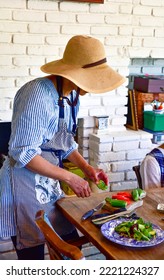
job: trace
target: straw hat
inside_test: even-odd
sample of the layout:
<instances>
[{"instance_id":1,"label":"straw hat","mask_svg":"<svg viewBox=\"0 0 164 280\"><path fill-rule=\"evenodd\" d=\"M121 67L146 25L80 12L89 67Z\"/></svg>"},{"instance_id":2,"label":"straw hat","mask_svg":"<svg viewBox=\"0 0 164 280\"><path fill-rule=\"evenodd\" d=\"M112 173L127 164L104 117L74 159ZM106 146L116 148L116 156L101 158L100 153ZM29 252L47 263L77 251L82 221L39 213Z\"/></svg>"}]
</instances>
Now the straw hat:
<instances>
[{"instance_id":1,"label":"straw hat","mask_svg":"<svg viewBox=\"0 0 164 280\"><path fill-rule=\"evenodd\" d=\"M97 93L101 93L113 90L125 82L125 78L112 69L107 63L105 49L102 43L98 39L88 36L78 35L71 38L68 42L65 49L62 59L53 61L46 64L41 67L42 71L49 74L58 75L66 78L70 80L80 88L87 92Z\"/></svg>"}]
</instances>

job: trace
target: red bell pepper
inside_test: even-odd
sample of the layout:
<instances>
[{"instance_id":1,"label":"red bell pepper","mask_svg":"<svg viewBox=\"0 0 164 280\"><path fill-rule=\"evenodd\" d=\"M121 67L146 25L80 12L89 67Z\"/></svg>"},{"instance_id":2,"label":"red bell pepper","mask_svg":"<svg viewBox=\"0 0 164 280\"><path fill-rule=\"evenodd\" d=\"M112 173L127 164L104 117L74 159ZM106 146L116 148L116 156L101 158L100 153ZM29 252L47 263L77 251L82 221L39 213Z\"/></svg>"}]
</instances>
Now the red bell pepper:
<instances>
[{"instance_id":1,"label":"red bell pepper","mask_svg":"<svg viewBox=\"0 0 164 280\"><path fill-rule=\"evenodd\" d=\"M130 198L127 197L123 195L115 194L117 195L113 195L112 198L113 199L123 200L127 202L129 205L131 202Z\"/></svg>"},{"instance_id":2,"label":"red bell pepper","mask_svg":"<svg viewBox=\"0 0 164 280\"><path fill-rule=\"evenodd\" d=\"M122 195L129 198L130 199L132 199L132 197L131 193L127 192L118 192L117 195Z\"/></svg>"}]
</instances>

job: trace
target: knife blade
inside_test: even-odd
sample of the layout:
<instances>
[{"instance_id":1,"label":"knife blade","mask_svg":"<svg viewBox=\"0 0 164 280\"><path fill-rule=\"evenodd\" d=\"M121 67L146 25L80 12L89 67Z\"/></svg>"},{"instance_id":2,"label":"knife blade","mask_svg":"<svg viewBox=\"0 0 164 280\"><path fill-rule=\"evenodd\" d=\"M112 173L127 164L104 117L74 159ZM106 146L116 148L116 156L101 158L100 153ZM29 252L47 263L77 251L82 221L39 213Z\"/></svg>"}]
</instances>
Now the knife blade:
<instances>
[{"instance_id":1,"label":"knife blade","mask_svg":"<svg viewBox=\"0 0 164 280\"><path fill-rule=\"evenodd\" d=\"M83 220L85 220L92 216L94 212L98 211L99 210L105 205L106 201L105 200L100 203L94 208L93 208L85 213L81 218Z\"/></svg>"},{"instance_id":2,"label":"knife blade","mask_svg":"<svg viewBox=\"0 0 164 280\"><path fill-rule=\"evenodd\" d=\"M95 219L92 219L92 222L96 224L102 224L110 220L123 216L129 214L134 213L134 210L139 207L143 205L143 201L142 200L135 202L130 206L129 206L127 210L119 212L120 213L110 214L107 216Z\"/></svg>"}]
</instances>

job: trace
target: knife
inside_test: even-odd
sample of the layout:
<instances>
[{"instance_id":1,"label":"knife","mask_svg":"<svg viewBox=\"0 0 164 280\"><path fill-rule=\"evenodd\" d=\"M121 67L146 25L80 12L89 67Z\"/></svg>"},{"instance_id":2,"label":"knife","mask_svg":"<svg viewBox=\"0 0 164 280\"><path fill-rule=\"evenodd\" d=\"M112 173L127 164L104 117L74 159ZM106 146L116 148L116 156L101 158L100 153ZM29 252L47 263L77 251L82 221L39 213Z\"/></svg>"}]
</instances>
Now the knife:
<instances>
[{"instance_id":1,"label":"knife","mask_svg":"<svg viewBox=\"0 0 164 280\"><path fill-rule=\"evenodd\" d=\"M105 200L103 201L94 208L86 212L81 218L83 220L85 220L92 216L94 212L98 211L99 210L105 205L106 201Z\"/></svg>"},{"instance_id":2,"label":"knife","mask_svg":"<svg viewBox=\"0 0 164 280\"><path fill-rule=\"evenodd\" d=\"M109 211L104 213L96 214L92 216L92 220L101 218L108 217L111 215L122 212L128 210L125 208L121 208L113 211Z\"/></svg>"},{"instance_id":3,"label":"knife","mask_svg":"<svg viewBox=\"0 0 164 280\"><path fill-rule=\"evenodd\" d=\"M107 216L106 214L106 216L94 219L92 219L92 222L96 224L102 224L108 221L122 216L133 213L135 209L143 205L143 200L138 200L140 201L135 202L129 206L128 205L127 210L119 212L119 213L110 214Z\"/></svg>"},{"instance_id":4,"label":"knife","mask_svg":"<svg viewBox=\"0 0 164 280\"><path fill-rule=\"evenodd\" d=\"M109 214L111 215L102 218L96 219L92 219L92 222L95 224L102 224L114 219L118 218L119 217L133 213L134 213L134 211L128 210L124 211L123 211L119 213L113 214Z\"/></svg>"}]
</instances>

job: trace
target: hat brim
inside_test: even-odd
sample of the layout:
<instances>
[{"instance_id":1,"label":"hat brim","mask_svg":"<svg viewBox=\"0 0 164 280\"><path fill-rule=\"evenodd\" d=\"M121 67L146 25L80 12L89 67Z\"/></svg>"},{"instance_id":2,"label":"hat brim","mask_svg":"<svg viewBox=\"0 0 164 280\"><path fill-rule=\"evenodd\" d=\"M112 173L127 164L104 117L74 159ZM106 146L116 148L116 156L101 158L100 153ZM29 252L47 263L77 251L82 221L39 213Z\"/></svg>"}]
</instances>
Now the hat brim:
<instances>
[{"instance_id":1,"label":"hat brim","mask_svg":"<svg viewBox=\"0 0 164 280\"><path fill-rule=\"evenodd\" d=\"M126 79L114 70L106 63L93 67L87 68L83 68L80 66L68 64L65 64L62 59L54 61L53 61L46 64L41 67L41 69L44 73L56 75L59 75L66 78L70 80L80 88L87 92L96 93L102 93L114 90L115 89L121 85L126 81Z\"/></svg>"}]
</instances>

